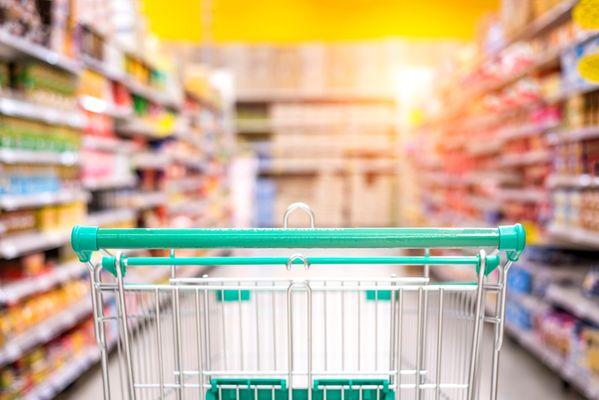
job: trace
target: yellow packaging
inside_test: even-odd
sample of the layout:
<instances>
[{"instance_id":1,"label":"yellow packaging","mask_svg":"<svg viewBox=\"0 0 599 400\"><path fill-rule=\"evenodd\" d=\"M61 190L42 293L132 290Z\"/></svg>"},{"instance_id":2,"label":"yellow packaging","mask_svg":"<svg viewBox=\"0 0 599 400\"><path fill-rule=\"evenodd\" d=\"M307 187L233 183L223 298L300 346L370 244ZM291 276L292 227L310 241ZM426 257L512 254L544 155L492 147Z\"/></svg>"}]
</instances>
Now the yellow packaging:
<instances>
[{"instance_id":1,"label":"yellow packaging","mask_svg":"<svg viewBox=\"0 0 599 400\"><path fill-rule=\"evenodd\" d=\"M57 208L54 206L47 206L38 210L36 217L38 229L45 231L50 231L55 229L58 225L58 217Z\"/></svg>"}]
</instances>

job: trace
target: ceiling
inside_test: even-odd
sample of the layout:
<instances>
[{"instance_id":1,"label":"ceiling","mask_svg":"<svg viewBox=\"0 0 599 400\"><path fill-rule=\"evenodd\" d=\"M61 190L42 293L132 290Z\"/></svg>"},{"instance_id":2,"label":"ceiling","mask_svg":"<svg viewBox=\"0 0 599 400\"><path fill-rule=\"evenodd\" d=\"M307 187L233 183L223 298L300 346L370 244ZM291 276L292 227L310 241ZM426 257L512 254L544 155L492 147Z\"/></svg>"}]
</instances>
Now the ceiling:
<instances>
[{"instance_id":1,"label":"ceiling","mask_svg":"<svg viewBox=\"0 0 599 400\"><path fill-rule=\"evenodd\" d=\"M199 43L205 41L218 43L235 42L264 43L294 43L310 41L330 41L363 40L397 37L416 39L453 39L468 40L474 37L478 18L499 8L499 0L318 0L142 0L142 11L147 15L150 30L163 40Z\"/></svg>"}]
</instances>

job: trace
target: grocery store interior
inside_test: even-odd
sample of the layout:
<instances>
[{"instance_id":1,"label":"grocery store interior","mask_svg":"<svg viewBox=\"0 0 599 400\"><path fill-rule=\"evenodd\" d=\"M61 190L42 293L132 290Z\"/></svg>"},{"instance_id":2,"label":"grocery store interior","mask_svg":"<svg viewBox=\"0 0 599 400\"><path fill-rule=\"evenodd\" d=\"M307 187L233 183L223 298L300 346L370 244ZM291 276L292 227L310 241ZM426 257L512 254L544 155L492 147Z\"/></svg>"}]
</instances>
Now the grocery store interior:
<instances>
[{"instance_id":1,"label":"grocery store interior","mask_svg":"<svg viewBox=\"0 0 599 400\"><path fill-rule=\"evenodd\" d=\"M307 374L308 400L327 400L327 386L333 400L450 399L599 399L599 0L300 0L247 2L238 0L13 0L0 2L0 399L127 399L288 400L286 385L297 400L306 400L291 387ZM372 254L417 260L463 256L455 265L416 265L352 266L349 258L369 254L366 250L196 249L176 254L212 260L204 265L131 268L126 277L127 297L114 253L95 252L88 264L71 248L71 230L76 224L106 228L356 228L493 228L522 223L527 241L525 252L499 254L500 265L485 278L480 262L498 259L471 251L380 249ZM162 250L140 248L123 253L130 267L135 260L176 258L167 246ZM290 282L287 304L276 283L296 276L322 274L323 286ZM223 257L257 255L272 266L227 267ZM256 291L223 289L241 275L256 286ZM385 289L370 289L364 278L389 280ZM501 346L495 398L494 347ZM305 285L306 308L291 289ZM260 285L272 278L271 295ZM218 278L223 290L207 289ZM289 205L301 203L286 216Z\"/></svg>"}]
</instances>

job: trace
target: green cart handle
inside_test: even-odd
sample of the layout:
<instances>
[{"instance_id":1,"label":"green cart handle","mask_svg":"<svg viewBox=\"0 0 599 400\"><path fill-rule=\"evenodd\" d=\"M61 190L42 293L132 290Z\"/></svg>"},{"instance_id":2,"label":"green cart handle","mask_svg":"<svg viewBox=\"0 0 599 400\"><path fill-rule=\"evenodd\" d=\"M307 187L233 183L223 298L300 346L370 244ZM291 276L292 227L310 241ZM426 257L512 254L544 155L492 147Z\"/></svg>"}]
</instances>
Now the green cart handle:
<instances>
[{"instance_id":1,"label":"green cart handle","mask_svg":"<svg viewBox=\"0 0 599 400\"><path fill-rule=\"evenodd\" d=\"M293 265L303 265L307 268L311 265L428 265L435 266L452 265L475 266L477 274L482 263L480 255L474 256L403 256L369 257L301 257L296 255L288 258L282 257L234 257L230 256L220 257L127 257L123 256L119 259L114 256L106 256L102 258L102 267L117 277L117 265L120 265L122 277L126 275L127 268L132 267L173 266L195 266L199 265L214 266L258 266L287 265L288 269ZM485 275L491 274L501 263L499 255L485 255Z\"/></svg>"},{"instance_id":2,"label":"green cart handle","mask_svg":"<svg viewBox=\"0 0 599 400\"><path fill-rule=\"evenodd\" d=\"M211 229L197 228L187 229L165 228L102 228L90 226L75 226L72 231L71 238L72 247L82 262L90 261L92 253L101 249L173 249L248 248L448 248L487 247L505 251L509 260L517 260L524 248L526 240L524 228L519 224L494 228L316 228L298 229L276 228L254 229Z\"/></svg>"}]
</instances>

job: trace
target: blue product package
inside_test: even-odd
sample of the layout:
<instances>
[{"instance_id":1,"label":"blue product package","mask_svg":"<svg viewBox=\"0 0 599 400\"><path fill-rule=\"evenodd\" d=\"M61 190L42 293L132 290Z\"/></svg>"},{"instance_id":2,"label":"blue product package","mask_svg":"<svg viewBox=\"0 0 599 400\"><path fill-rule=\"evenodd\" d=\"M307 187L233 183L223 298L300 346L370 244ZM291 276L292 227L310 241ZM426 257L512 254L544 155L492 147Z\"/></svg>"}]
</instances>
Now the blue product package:
<instances>
[{"instance_id":1,"label":"blue product package","mask_svg":"<svg viewBox=\"0 0 599 400\"><path fill-rule=\"evenodd\" d=\"M275 196L276 198L276 184L272 179L264 178L259 178L256 183L256 224L260 227L270 227L274 226Z\"/></svg>"}]
</instances>

